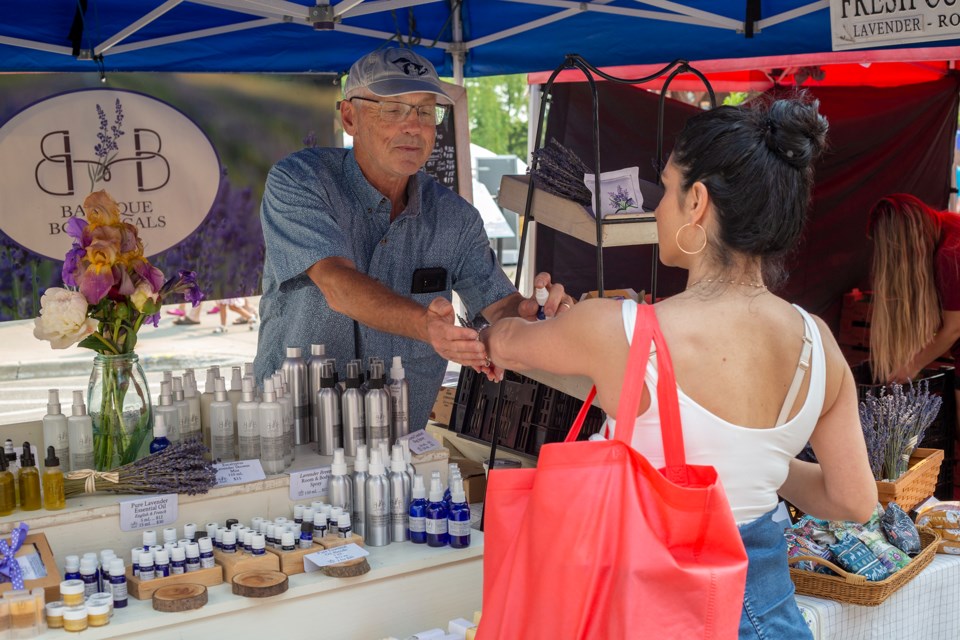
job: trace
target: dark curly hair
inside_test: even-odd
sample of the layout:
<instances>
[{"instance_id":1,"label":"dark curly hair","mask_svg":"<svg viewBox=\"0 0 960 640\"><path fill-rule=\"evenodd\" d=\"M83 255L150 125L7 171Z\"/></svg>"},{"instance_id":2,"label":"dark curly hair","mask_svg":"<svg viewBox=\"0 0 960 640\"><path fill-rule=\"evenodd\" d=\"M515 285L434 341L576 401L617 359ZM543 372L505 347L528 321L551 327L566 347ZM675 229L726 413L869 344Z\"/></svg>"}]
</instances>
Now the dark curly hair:
<instances>
[{"instance_id":1,"label":"dark curly hair","mask_svg":"<svg viewBox=\"0 0 960 640\"><path fill-rule=\"evenodd\" d=\"M689 119L677 140L672 153L672 161L681 172L681 188L684 193L697 181L705 185L716 208L719 226L718 238L711 242L712 252L722 266L730 266L734 252L761 258L765 282L774 287L784 280L783 261L799 240L806 218L813 181L813 163L825 147L828 122L818 111L819 102L811 99L803 92L790 99L756 100L745 106L722 106Z\"/></svg>"}]
</instances>

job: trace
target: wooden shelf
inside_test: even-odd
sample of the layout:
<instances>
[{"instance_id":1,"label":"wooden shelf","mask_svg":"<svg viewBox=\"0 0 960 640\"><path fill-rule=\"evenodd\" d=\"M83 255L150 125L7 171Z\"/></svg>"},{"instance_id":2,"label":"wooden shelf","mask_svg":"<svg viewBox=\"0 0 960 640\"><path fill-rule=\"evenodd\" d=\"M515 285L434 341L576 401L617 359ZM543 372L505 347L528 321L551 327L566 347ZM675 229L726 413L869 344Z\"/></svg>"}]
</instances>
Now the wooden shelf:
<instances>
[{"instance_id":1,"label":"wooden shelf","mask_svg":"<svg viewBox=\"0 0 960 640\"><path fill-rule=\"evenodd\" d=\"M533 220L592 245L597 246L596 220L582 205L546 192L540 189L535 189L531 211ZM657 242L657 232L656 223L651 214L630 222L608 221L603 224L602 233L602 247L608 247L653 244ZM525 210L529 179L527 175L505 175L502 179L498 197L500 206L523 215Z\"/></svg>"}]
</instances>

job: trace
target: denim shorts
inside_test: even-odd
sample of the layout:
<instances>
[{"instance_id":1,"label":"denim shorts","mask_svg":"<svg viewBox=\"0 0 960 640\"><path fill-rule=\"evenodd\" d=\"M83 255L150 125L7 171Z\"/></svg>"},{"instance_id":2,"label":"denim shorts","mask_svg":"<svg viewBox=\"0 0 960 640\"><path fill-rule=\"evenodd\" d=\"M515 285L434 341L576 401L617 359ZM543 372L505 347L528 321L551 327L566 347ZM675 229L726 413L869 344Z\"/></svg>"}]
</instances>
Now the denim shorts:
<instances>
[{"instance_id":1,"label":"denim shorts","mask_svg":"<svg viewBox=\"0 0 960 640\"><path fill-rule=\"evenodd\" d=\"M773 521L771 511L754 521L738 527L748 555L748 568L743 608L739 629L739 640L809 640L813 637L800 612L794 597L794 586L790 577L787 561L787 549L782 526Z\"/></svg>"}]
</instances>

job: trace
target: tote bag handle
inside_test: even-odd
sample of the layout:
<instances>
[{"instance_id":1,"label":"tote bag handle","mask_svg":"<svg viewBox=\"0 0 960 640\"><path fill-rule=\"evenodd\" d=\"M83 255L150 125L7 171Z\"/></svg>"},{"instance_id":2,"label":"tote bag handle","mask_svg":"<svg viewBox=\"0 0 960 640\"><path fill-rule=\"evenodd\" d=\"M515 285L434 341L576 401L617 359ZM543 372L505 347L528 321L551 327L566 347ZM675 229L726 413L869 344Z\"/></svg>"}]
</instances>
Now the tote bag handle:
<instances>
[{"instance_id":1,"label":"tote bag handle","mask_svg":"<svg viewBox=\"0 0 960 640\"><path fill-rule=\"evenodd\" d=\"M653 305L637 305L636 320L617 413L617 427L614 438L631 447L637 411L644 387L645 373L652 341L656 346L658 377L657 390L661 432L666 468L666 477L672 482L683 485L686 480L686 463L674 369ZM592 387L564 441L569 442L576 440L596 393L596 388Z\"/></svg>"}]
</instances>

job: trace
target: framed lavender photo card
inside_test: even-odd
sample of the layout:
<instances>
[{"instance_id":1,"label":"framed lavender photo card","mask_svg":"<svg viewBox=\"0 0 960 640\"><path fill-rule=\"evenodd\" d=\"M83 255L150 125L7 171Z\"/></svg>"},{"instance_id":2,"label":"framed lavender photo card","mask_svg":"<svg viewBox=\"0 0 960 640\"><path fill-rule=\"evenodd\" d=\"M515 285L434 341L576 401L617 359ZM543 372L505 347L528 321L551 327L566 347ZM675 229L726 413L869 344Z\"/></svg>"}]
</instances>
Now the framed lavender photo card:
<instances>
[{"instance_id":1,"label":"framed lavender photo card","mask_svg":"<svg viewBox=\"0 0 960 640\"><path fill-rule=\"evenodd\" d=\"M600 196L601 216L605 218L612 216L631 216L643 214L643 197L639 184L639 167L630 167L624 169L600 173L601 198ZM595 175L589 173L584 175L584 184L591 193L591 212L595 201Z\"/></svg>"}]
</instances>

